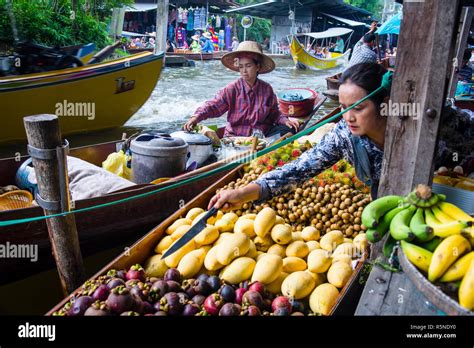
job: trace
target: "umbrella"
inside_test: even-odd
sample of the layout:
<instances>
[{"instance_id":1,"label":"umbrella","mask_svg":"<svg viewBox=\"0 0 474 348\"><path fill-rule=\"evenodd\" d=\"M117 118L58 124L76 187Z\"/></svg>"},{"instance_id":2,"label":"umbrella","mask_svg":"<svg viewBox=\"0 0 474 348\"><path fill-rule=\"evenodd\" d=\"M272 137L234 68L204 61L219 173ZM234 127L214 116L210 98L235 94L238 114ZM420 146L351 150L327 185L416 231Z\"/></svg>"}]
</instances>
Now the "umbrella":
<instances>
[{"instance_id":1,"label":"umbrella","mask_svg":"<svg viewBox=\"0 0 474 348\"><path fill-rule=\"evenodd\" d=\"M402 19L402 15L403 14L399 13L381 25L381 27L375 32L380 35L389 34L396 34L398 35L400 31L400 27Z\"/></svg>"}]
</instances>

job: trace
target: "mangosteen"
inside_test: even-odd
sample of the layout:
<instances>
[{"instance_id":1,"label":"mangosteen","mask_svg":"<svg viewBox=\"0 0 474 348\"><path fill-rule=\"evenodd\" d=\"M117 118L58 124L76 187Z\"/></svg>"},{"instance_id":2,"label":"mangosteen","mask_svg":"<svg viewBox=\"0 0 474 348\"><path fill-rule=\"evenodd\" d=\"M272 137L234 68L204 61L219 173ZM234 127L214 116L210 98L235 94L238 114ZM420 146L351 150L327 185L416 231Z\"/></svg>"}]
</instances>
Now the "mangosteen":
<instances>
[{"instance_id":1,"label":"mangosteen","mask_svg":"<svg viewBox=\"0 0 474 348\"><path fill-rule=\"evenodd\" d=\"M235 298L235 302L238 304L242 304L242 300L243 296L248 290L245 288L238 288L235 292L236 296Z\"/></svg>"},{"instance_id":2,"label":"mangosteen","mask_svg":"<svg viewBox=\"0 0 474 348\"><path fill-rule=\"evenodd\" d=\"M273 312L272 305L272 300L267 298L264 298L263 301L263 309L268 311Z\"/></svg>"},{"instance_id":3,"label":"mangosteen","mask_svg":"<svg viewBox=\"0 0 474 348\"><path fill-rule=\"evenodd\" d=\"M75 298L70 309L69 308L68 315L71 316L83 316L85 312L90 306L94 301L92 297L90 296L80 296L82 297Z\"/></svg>"},{"instance_id":4,"label":"mangosteen","mask_svg":"<svg viewBox=\"0 0 474 348\"><path fill-rule=\"evenodd\" d=\"M226 302L234 302L236 298L236 293L233 287L229 285L225 284L219 289L219 294L223 299Z\"/></svg>"},{"instance_id":5,"label":"mangosteen","mask_svg":"<svg viewBox=\"0 0 474 348\"><path fill-rule=\"evenodd\" d=\"M248 289L252 291L255 291L261 294L262 295L264 294L265 288L262 282L257 281L250 284Z\"/></svg>"},{"instance_id":6,"label":"mangosteen","mask_svg":"<svg viewBox=\"0 0 474 348\"><path fill-rule=\"evenodd\" d=\"M125 286L125 283L123 279L119 278L113 278L109 280L106 285L111 290L119 286Z\"/></svg>"},{"instance_id":7,"label":"mangosteen","mask_svg":"<svg viewBox=\"0 0 474 348\"><path fill-rule=\"evenodd\" d=\"M204 273L202 274L201 274L196 278L203 281L207 281L209 277L209 275L208 275Z\"/></svg>"},{"instance_id":8,"label":"mangosteen","mask_svg":"<svg viewBox=\"0 0 474 348\"><path fill-rule=\"evenodd\" d=\"M290 311L285 307L279 307L272 313L276 316L288 316L290 315Z\"/></svg>"},{"instance_id":9,"label":"mangosteen","mask_svg":"<svg viewBox=\"0 0 474 348\"><path fill-rule=\"evenodd\" d=\"M157 281L161 279L156 277L155 277L151 277L147 279L147 283L148 282L151 284L155 283Z\"/></svg>"},{"instance_id":10,"label":"mangosteen","mask_svg":"<svg viewBox=\"0 0 474 348\"><path fill-rule=\"evenodd\" d=\"M118 314L131 310L134 304L134 299L129 290L124 286L117 286L119 287L113 288L106 301L107 305L112 312Z\"/></svg>"},{"instance_id":11,"label":"mangosteen","mask_svg":"<svg viewBox=\"0 0 474 348\"><path fill-rule=\"evenodd\" d=\"M168 285L166 281L162 280L157 280L159 281L154 282L150 289L150 295L153 300L159 300L162 296L163 298L164 294L168 292Z\"/></svg>"},{"instance_id":12,"label":"mangosteen","mask_svg":"<svg viewBox=\"0 0 474 348\"><path fill-rule=\"evenodd\" d=\"M239 316L240 314L240 306L237 305L233 303L225 303L219 311L219 316Z\"/></svg>"},{"instance_id":13,"label":"mangosteen","mask_svg":"<svg viewBox=\"0 0 474 348\"><path fill-rule=\"evenodd\" d=\"M194 303L189 303L185 305L182 314L184 316L194 316L200 312L200 306Z\"/></svg>"},{"instance_id":14,"label":"mangosteen","mask_svg":"<svg viewBox=\"0 0 474 348\"><path fill-rule=\"evenodd\" d=\"M223 301L219 294L212 294L208 296L204 302L203 306L206 312L211 315L218 315L219 311L223 304Z\"/></svg>"},{"instance_id":15,"label":"mangosteen","mask_svg":"<svg viewBox=\"0 0 474 348\"><path fill-rule=\"evenodd\" d=\"M259 308L258 307L254 305L251 305L247 307L248 316L261 316L261 312Z\"/></svg>"},{"instance_id":16,"label":"mangosteen","mask_svg":"<svg viewBox=\"0 0 474 348\"><path fill-rule=\"evenodd\" d=\"M206 296L213 292L209 283L203 280L197 279L193 284L193 290L197 293L195 294L200 294Z\"/></svg>"},{"instance_id":17,"label":"mangosteen","mask_svg":"<svg viewBox=\"0 0 474 348\"><path fill-rule=\"evenodd\" d=\"M143 301L143 313L147 314L154 313L155 311L155 309L151 303L147 301Z\"/></svg>"},{"instance_id":18,"label":"mangosteen","mask_svg":"<svg viewBox=\"0 0 474 348\"><path fill-rule=\"evenodd\" d=\"M168 287L168 291L171 292L182 292L183 290L179 282L171 280L168 280L167 283Z\"/></svg>"},{"instance_id":19,"label":"mangosteen","mask_svg":"<svg viewBox=\"0 0 474 348\"><path fill-rule=\"evenodd\" d=\"M241 288L243 288L247 290L249 289L249 283L251 283L247 280L246 280L242 282L241 282L239 286Z\"/></svg>"},{"instance_id":20,"label":"mangosteen","mask_svg":"<svg viewBox=\"0 0 474 348\"><path fill-rule=\"evenodd\" d=\"M207 283L210 287L210 293L217 292L221 285L221 280L216 276L211 276L207 279Z\"/></svg>"},{"instance_id":21,"label":"mangosteen","mask_svg":"<svg viewBox=\"0 0 474 348\"><path fill-rule=\"evenodd\" d=\"M181 283L181 275L179 271L175 268L171 268L167 270L164 275L164 280L169 281L175 281L179 283Z\"/></svg>"},{"instance_id":22,"label":"mangosteen","mask_svg":"<svg viewBox=\"0 0 474 348\"><path fill-rule=\"evenodd\" d=\"M202 306L206 298L204 295L202 295L198 294L194 296L191 300L191 301L199 306Z\"/></svg>"},{"instance_id":23,"label":"mangosteen","mask_svg":"<svg viewBox=\"0 0 474 348\"><path fill-rule=\"evenodd\" d=\"M295 312L300 312L304 314L306 312L305 305L304 306L303 302L296 300L292 300L294 301L290 301L290 302L292 306L292 311Z\"/></svg>"},{"instance_id":24,"label":"mangosteen","mask_svg":"<svg viewBox=\"0 0 474 348\"><path fill-rule=\"evenodd\" d=\"M277 296L273 301L271 305L272 311L274 312L279 308L285 308L290 314L292 310L292 305L289 298L285 296Z\"/></svg>"},{"instance_id":25,"label":"mangosteen","mask_svg":"<svg viewBox=\"0 0 474 348\"><path fill-rule=\"evenodd\" d=\"M117 271L116 269L113 269L109 270L106 274L106 276L110 277L108 278L113 278L117 277Z\"/></svg>"},{"instance_id":26,"label":"mangosteen","mask_svg":"<svg viewBox=\"0 0 474 348\"><path fill-rule=\"evenodd\" d=\"M128 311L127 312L123 312L123 313L119 315L121 316L140 316L140 314L136 312L132 311Z\"/></svg>"},{"instance_id":27,"label":"mangosteen","mask_svg":"<svg viewBox=\"0 0 474 348\"><path fill-rule=\"evenodd\" d=\"M192 297L196 295L197 294L193 287L193 285L195 281L195 279L186 279L188 280L184 280L182 284L182 289L187 293L189 297Z\"/></svg>"},{"instance_id":28,"label":"mangosteen","mask_svg":"<svg viewBox=\"0 0 474 348\"><path fill-rule=\"evenodd\" d=\"M107 306L105 301L96 301L85 311L84 316L110 316L111 314Z\"/></svg>"},{"instance_id":29,"label":"mangosteen","mask_svg":"<svg viewBox=\"0 0 474 348\"><path fill-rule=\"evenodd\" d=\"M92 297L94 300L95 301L105 301L110 293L110 290L107 285L103 284L102 284L95 290L92 296Z\"/></svg>"},{"instance_id":30,"label":"mangosteen","mask_svg":"<svg viewBox=\"0 0 474 348\"><path fill-rule=\"evenodd\" d=\"M180 298L181 303L184 305L189 302L190 298L187 294L188 293L183 292L179 292L178 295Z\"/></svg>"},{"instance_id":31,"label":"mangosteen","mask_svg":"<svg viewBox=\"0 0 474 348\"><path fill-rule=\"evenodd\" d=\"M125 286L130 289L134 287L139 283L140 283L140 280L136 279L130 279L125 282Z\"/></svg>"},{"instance_id":32,"label":"mangosteen","mask_svg":"<svg viewBox=\"0 0 474 348\"><path fill-rule=\"evenodd\" d=\"M264 301L260 293L256 291L250 290L243 295L242 302L244 306L254 305L258 307L260 309L262 309L264 305Z\"/></svg>"},{"instance_id":33,"label":"mangosteen","mask_svg":"<svg viewBox=\"0 0 474 348\"><path fill-rule=\"evenodd\" d=\"M138 264L134 265L133 265L126 274L125 276L127 280L136 279L143 282L146 280L146 275L144 270L142 266Z\"/></svg>"},{"instance_id":34,"label":"mangosteen","mask_svg":"<svg viewBox=\"0 0 474 348\"><path fill-rule=\"evenodd\" d=\"M128 273L124 270L118 270L116 274L116 277L121 279L126 280L126 273Z\"/></svg>"},{"instance_id":35,"label":"mangosteen","mask_svg":"<svg viewBox=\"0 0 474 348\"><path fill-rule=\"evenodd\" d=\"M179 296L176 292L169 292L163 296L160 301L160 309L168 313L168 315L176 316L181 314L183 310L184 306Z\"/></svg>"}]
</instances>

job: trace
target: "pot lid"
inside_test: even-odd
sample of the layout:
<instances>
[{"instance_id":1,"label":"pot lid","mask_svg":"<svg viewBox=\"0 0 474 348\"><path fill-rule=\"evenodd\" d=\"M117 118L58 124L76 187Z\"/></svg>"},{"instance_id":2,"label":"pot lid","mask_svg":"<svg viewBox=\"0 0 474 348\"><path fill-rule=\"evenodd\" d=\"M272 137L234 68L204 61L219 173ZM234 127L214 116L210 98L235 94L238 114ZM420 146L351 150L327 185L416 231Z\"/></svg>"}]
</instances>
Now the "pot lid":
<instances>
[{"instance_id":1,"label":"pot lid","mask_svg":"<svg viewBox=\"0 0 474 348\"><path fill-rule=\"evenodd\" d=\"M175 149L178 150L183 149L188 147L188 144L182 139L178 137L172 137L171 135L164 133L155 133L151 132L149 133L143 133L139 135L134 139L131 142L130 148L132 152L151 155L163 150L168 151Z\"/></svg>"},{"instance_id":2,"label":"pot lid","mask_svg":"<svg viewBox=\"0 0 474 348\"><path fill-rule=\"evenodd\" d=\"M197 133L193 132L181 131L178 131L171 133L172 138L173 137L179 138L183 140L190 145L212 145L212 143L211 139L210 139L204 135Z\"/></svg>"}]
</instances>

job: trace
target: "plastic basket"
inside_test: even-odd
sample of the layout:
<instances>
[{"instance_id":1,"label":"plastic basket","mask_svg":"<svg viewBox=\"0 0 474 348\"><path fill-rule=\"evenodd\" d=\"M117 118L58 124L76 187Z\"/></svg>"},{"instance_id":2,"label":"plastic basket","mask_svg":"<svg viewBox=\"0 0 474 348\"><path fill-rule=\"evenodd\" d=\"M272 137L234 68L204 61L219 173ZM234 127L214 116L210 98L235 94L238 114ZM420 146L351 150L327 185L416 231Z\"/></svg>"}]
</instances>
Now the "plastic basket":
<instances>
[{"instance_id":1,"label":"plastic basket","mask_svg":"<svg viewBox=\"0 0 474 348\"><path fill-rule=\"evenodd\" d=\"M31 207L33 199L32 195L29 191L23 190L17 190L11 191L0 195L0 211L19 209Z\"/></svg>"},{"instance_id":2,"label":"plastic basket","mask_svg":"<svg viewBox=\"0 0 474 348\"><path fill-rule=\"evenodd\" d=\"M433 191L437 193L446 195L446 201L451 203L457 206L468 214L470 215L474 215L474 192L458 188L436 183L433 183L432 187Z\"/></svg>"}]
</instances>

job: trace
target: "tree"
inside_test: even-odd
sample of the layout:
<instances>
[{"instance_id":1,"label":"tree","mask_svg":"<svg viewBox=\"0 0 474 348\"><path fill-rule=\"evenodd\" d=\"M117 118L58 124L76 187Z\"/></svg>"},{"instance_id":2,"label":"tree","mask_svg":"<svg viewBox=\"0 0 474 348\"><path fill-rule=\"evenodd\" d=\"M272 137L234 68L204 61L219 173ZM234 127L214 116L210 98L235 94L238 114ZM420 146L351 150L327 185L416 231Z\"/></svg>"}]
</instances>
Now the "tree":
<instances>
[{"instance_id":1,"label":"tree","mask_svg":"<svg viewBox=\"0 0 474 348\"><path fill-rule=\"evenodd\" d=\"M267 19L259 18L254 18L253 25L247 29L246 34L246 39L262 43L266 37L270 37L271 33L271 20ZM244 32L244 28L240 25L243 15L236 15L237 24L238 37L243 40ZM235 2L243 6L255 4L262 2L258 0L235 0Z\"/></svg>"},{"instance_id":2,"label":"tree","mask_svg":"<svg viewBox=\"0 0 474 348\"><path fill-rule=\"evenodd\" d=\"M344 2L356 7L367 10L367 11L371 12L377 17L381 18L381 16L383 9L383 1L381 0L344 0Z\"/></svg>"}]
</instances>

